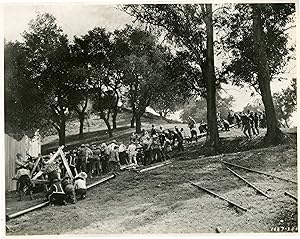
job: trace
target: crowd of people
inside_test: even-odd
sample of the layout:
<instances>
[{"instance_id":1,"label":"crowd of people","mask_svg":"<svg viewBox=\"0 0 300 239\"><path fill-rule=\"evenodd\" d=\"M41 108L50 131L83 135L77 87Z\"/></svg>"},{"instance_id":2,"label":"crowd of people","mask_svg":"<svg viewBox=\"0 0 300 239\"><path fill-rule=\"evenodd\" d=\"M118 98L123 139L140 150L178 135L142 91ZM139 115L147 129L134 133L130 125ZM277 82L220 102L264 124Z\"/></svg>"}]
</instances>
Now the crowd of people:
<instances>
[{"instance_id":1,"label":"crowd of people","mask_svg":"<svg viewBox=\"0 0 300 239\"><path fill-rule=\"evenodd\" d=\"M79 147L69 151L65 152L65 157L73 176L76 175L73 181L69 176L61 155L57 155L56 160L50 160L55 152L47 156L40 156L34 159L29 155L23 157L17 153L16 164L17 173L15 177L19 183L24 183L29 187L30 179L36 176L40 177L48 181L50 186L46 194L47 199L52 203L66 204L67 202L76 203L78 197L84 198L86 194L86 179L91 178L109 173L118 173L122 166L130 165L134 167L146 166L156 162L161 162L171 158L170 153L175 149L182 151L184 150L183 143L183 129L179 130L176 126L174 130L169 129L165 130L161 127L157 130L153 124L150 131L142 130L141 134L132 133L129 140L129 144L125 145L123 142L114 140L108 144L104 143L100 144L83 144ZM36 164L34 172L32 172L35 163L38 158L40 163ZM40 172L44 173L41 175L35 175Z\"/></svg>"},{"instance_id":2,"label":"crowd of people","mask_svg":"<svg viewBox=\"0 0 300 239\"><path fill-rule=\"evenodd\" d=\"M237 126L237 127L242 129L247 139L251 140L253 135L259 135L259 128L266 128L266 116L264 112L258 111L254 112L249 110L247 112L243 112L237 113L234 114L234 119Z\"/></svg>"},{"instance_id":3,"label":"crowd of people","mask_svg":"<svg viewBox=\"0 0 300 239\"><path fill-rule=\"evenodd\" d=\"M16 160L16 175L15 177L18 181L18 188L22 188L27 185L30 189L30 180L38 171L43 173L43 179L49 180L50 186L45 196L52 202L57 202L65 204L68 201L75 203L78 197L85 198L86 192L86 179L91 178L109 173L117 173L123 166L130 165L136 168L140 166L146 166L157 162L161 162L171 158L171 152L175 150L180 151L184 151L184 141L188 142L197 141L198 137L196 122L192 117L188 117L188 124L189 131L177 128L164 130L161 125L157 130L153 124L150 130L143 129L140 134L134 133L130 135L129 143L127 146L121 141L112 140L109 144L104 143L98 144L83 144L79 147L65 152L65 157L71 171L75 177L72 181L68 174L61 155L57 155L56 160L51 160L53 153L45 157L41 155L34 159L29 155L23 158L18 152ZM259 135L259 128L266 128L266 121L264 112L253 112L249 110L246 112L241 112L237 113L229 112L226 119L221 119L219 112L217 115L217 121L219 129L229 131L231 126L235 126L242 129L243 132L248 139L252 139L252 135ZM204 135L207 130L207 124L201 121L198 127L200 135ZM35 164L37 159L39 159L39 163ZM34 173L31 171L35 165Z\"/></svg>"}]
</instances>

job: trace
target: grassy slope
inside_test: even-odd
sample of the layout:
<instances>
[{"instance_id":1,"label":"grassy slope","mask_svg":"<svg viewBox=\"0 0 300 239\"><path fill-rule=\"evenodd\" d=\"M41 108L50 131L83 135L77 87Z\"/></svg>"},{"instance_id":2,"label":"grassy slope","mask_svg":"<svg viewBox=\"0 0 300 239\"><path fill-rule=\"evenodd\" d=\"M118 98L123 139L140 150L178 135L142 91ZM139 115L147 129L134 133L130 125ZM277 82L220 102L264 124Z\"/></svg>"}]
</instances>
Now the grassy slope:
<instances>
[{"instance_id":1,"label":"grassy slope","mask_svg":"<svg viewBox=\"0 0 300 239\"><path fill-rule=\"evenodd\" d=\"M74 205L51 207L44 208L20 217L8 222L9 227L13 230L9 235L39 234L124 233L163 233L167 232L184 233L215 232L216 227L221 227L222 231L233 232L269 232L273 226L297 226L297 205L294 200L284 195L285 190L297 196L297 185L284 181L271 178L239 169L232 169L260 188L272 198L270 200L257 193L223 167L222 160L242 165L297 181L297 161L295 139L288 140L286 145L276 147L257 149L252 148L262 147L260 136L248 144L243 143L243 139L238 137L240 130L234 130L229 133L222 133L223 150L228 154L206 157L202 154L209 154L203 146L204 138L196 144L188 145L184 154L179 154L173 158L173 164L143 173L138 173L129 171L123 172L114 179L90 190L86 199ZM213 197L189 184L189 180L194 181L211 190L247 208L248 212L243 212L230 207L223 201ZM10 212L20 208L27 202L16 202L16 197L10 195L5 202ZM250 151L238 152L250 149ZM33 203L27 200L28 204Z\"/></svg>"},{"instance_id":2,"label":"grassy slope","mask_svg":"<svg viewBox=\"0 0 300 239\"><path fill-rule=\"evenodd\" d=\"M131 118L131 114L127 112L123 112L118 114L117 123L117 129L113 133L113 137L109 139L108 135L107 128L103 120L102 120L97 116L93 115L89 120L90 127L87 126L87 122L85 122L84 127L84 135L82 140L78 138L79 123L77 121L69 122L66 128L66 144L67 148L71 148L79 146L83 143L94 144L98 144L104 142L109 142L115 139L125 141L123 142L128 142L129 136L132 132L135 132L135 129L130 127L129 123ZM152 124L158 125L169 125L174 127L176 125L171 121L167 121L151 114L148 113L142 117L142 123L143 128L150 129ZM47 137L43 139L42 154L48 154L53 151L56 151L58 144L58 135L53 135Z\"/></svg>"}]
</instances>

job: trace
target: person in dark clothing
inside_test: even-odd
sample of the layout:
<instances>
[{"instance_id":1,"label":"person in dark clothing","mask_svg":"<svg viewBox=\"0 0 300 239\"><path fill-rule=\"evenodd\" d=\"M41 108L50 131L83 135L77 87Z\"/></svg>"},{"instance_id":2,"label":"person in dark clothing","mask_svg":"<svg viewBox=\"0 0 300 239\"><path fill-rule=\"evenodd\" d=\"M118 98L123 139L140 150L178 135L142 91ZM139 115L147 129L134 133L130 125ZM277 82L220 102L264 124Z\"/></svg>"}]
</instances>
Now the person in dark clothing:
<instances>
[{"instance_id":1,"label":"person in dark clothing","mask_svg":"<svg viewBox=\"0 0 300 239\"><path fill-rule=\"evenodd\" d=\"M86 148L84 144L82 144L80 148L78 153L79 159L79 164L77 169L78 173L81 172L87 172L87 165L86 167L87 161L87 155Z\"/></svg>"},{"instance_id":2,"label":"person in dark clothing","mask_svg":"<svg viewBox=\"0 0 300 239\"><path fill-rule=\"evenodd\" d=\"M202 121L199 126L199 130L200 134L207 132L207 124L206 124Z\"/></svg>"},{"instance_id":3,"label":"person in dark clothing","mask_svg":"<svg viewBox=\"0 0 300 239\"><path fill-rule=\"evenodd\" d=\"M154 125L153 124L151 130L150 135L152 136L157 134L157 130L156 130Z\"/></svg>"},{"instance_id":4,"label":"person in dark clothing","mask_svg":"<svg viewBox=\"0 0 300 239\"><path fill-rule=\"evenodd\" d=\"M239 113L235 113L234 115L237 126L239 129L241 126L241 117Z\"/></svg>"},{"instance_id":5,"label":"person in dark clothing","mask_svg":"<svg viewBox=\"0 0 300 239\"><path fill-rule=\"evenodd\" d=\"M152 144L152 158L153 162L158 162L162 161L162 151L160 142L158 137L155 133L155 135L153 135Z\"/></svg>"},{"instance_id":6,"label":"person in dark clothing","mask_svg":"<svg viewBox=\"0 0 300 239\"><path fill-rule=\"evenodd\" d=\"M248 111L248 116L250 120L250 127L253 134L254 135L256 135L257 134L254 127L254 115L252 111Z\"/></svg>"},{"instance_id":7,"label":"person in dark clothing","mask_svg":"<svg viewBox=\"0 0 300 239\"><path fill-rule=\"evenodd\" d=\"M262 112L261 117L261 128L266 128L266 116L265 112Z\"/></svg>"},{"instance_id":8,"label":"person in dark clothing","mask_svg":"<svg viewBox=\"0 0 300 239\"><path fill-rule=\"evenodd\" d=\"M230 131L229 124L230 123L226 120L222 119L223 126L225 131Z\"/></svg>"},{"instance_id":9,"label":"person in dark clothing","mask_svg":"<svg viewBox=\"0 0 300 239\"><path fill-rule=\"evenodd\" d=\"M234 121L234 115L230 112L229 111L227 118L227 122L228 120L229 125L232 125Z\"/></svg>"},{"instance_id":10,"label":"person in dark clothing","mask_svg":"<svg viewBox=\"0 0 300 239\"><path fill-rule=\"evenodd\" d=\"M54 179L52 184L49 190L46 194L46 198L50 201L51 204L66 205L66 195L64 191L61 183L59 179Z\"/></svg>"},{"instance_id":11,"label":"person in dark clothing","mask_svg":"<svg viewBox=\"0 0 300 239\"><path fill-rule=\"evenodd\" d=\"M66 201L68 201L74 204L76 203L75 189L71 179L67 174L62 180L61 184L62 184L63 189L66 195Z\"/></svg>"},{"instance_id":12,"label":"person in dark clothing","mask_svg":"<svg viewBox=\"0 0 300 239\"><path fill-rule=\"evenodd\" d=\"M250 141L252 137L251 132L250 119L247 114L242 114L241 116L242 126L243 132Z\"/></svg>"},{"instance_id":13,"label":"person in dark clothing","mask_svg":"<svg viewBox=\"0 0 300 239\"><path fill-rule=\"evenodd\" d=\"M255 112L254 115L254 127L256 131L257 135L259 135L259 128L258 130L259 124L259 116L257 112Z\"/></svg>"},{"instance_id":14,"label":"person in dark clothing","mask_svg":"<svg viewBox=\"0 0 300 239\"><path fill-rule=\"evenodd\" d=\"M178 128L175 128L176 132L176 138L178 142L178 150L180 151L184 151L183 143L184 139L182 134L181 133Z\"/></svg>"}]
</instances>

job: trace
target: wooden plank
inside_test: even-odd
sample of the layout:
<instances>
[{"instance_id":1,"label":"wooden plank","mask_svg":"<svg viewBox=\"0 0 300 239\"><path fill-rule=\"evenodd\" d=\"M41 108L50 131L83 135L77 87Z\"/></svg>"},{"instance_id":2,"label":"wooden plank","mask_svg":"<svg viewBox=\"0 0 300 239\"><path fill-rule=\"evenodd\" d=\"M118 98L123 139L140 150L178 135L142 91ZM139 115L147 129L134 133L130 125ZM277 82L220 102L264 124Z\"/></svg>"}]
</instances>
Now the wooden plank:
<instances>
[{"instance_id":1,"label":"wooden plank","mask_svg":"<svg viewBox=\"0 0 300 239\"><path fill-rule=\"evenodd\" d=\"M233 205L240 209L244 211L247 211L247 209L227 199L207 189L199 185L192 182L189 182L194 186L195 186L204 191L210 194L223 200L227 202L232 205Z\"/></svg>"},{"instance_id":2,"label":"wooden plank","mask_svg":"<svg viewBox=\"0 0 300 239\"><path fill-rule=\"evenodd\" d=\"M143 172L147 171L160 167L173 163L171 162L166 162L164 163L163 163L156 165L146 168L143 169L139 171L140 173Z\"/></svg>"},{"instance_id":3,"label":"wooden plank","mask_svg":"<svg viewBox=\"0 0 300 239\"><path fill-rule=\"evenodd\" d=\"M283 178L273 175L259 171L254 170L249 168L234 164L224 161L223 162L223 163L229 165L244 169L249 171L265 175L271 177L286 181L297 184L298 183L291 180Z\"/></svg>"},{"instance_id":4,"label":"wooden plank","mask_svg":"<svg viewBox=\"0 0 300 239\"><path fill-rule=\"evenodd\" d=\"M47 162L47 164L52 163L60 153L60 148L61 150L65 147L63 146L64 145L60 146L54 155L52 155L52 156Z\"/></svg>"},{"instance_id":5,"label":"wooden plank","mask_svg":"<svg viewBox=\"0 0 300 239\"><path fill-rule=\"evenodd\" d=\"M63 162L64 165L69 176L73 181L74 177L71 171L66 158L65 157L64 153L61 148L59 148L60 154L62 158Z\"/></svg>"},{"instance_id":6,"label":"wooden plank","mask_svg":"<svg viewBox=\"0 0 300 239\"><path fill-rule=\"evenodd\" d=\"M48 160L46 164L52 163L60 153L60 149L63 149L64 147L65 146L60 146L54 155L52 155L52 157ZM39 171L32 179L33 180L35 180L39 177L44 173L43 171Z\"/></svg>"},{"instance_id":7,"label":"wooden plank","mask_svg":"<svg viewBox=\"0 0 300 239\"><path fill-rule=\"evenodd\" d=\"M6 221L8 221L9 220L25 214L27 213L35 210L49 205L51 203L48 201L46 202L44 202L40 204L34 206L18 212L8 215L6 215Z\"/></svg>"},{"instance_id":8,"label":"wooden plank","mask_svg":"<svg viewBox=\"0 0 300 239\"><path fill-rule=\"evenodd\" d=\"M41 159L41 157L39 157L36 161L33 168L30 173L30 178L32 178L32 176L36 169Z\"/></svg>"},{"instance_id":9,"label":"wooden plank","mask_svg":"<svg viewBox=\"0 0 300 239\"><path fill-rule=\"evenodd\" d=\"M89 189L100 184L109 180L116 177L116 176L117 175L113 174L100 180L94 183L87 186L87 189Z\"/></svg>"},{"instance_id":10,"label":"wooden plank","mask_svg":"<svg viewBox=\"0 0 300 239\"><path fill-rule=\"evenodd\" d=\"M32 179L33 181L37 179L38 178L43 175L44 172L43 171L39 171Z\"/></svg>"},{"instance_id":11,"label":"wooden plank","mask_svg":"<svg viewBox=\"0 0 300 239\"><path fill-rule=\"evenodd\" d=\"M263 192L258 188L254 185L252 184L241 176L232 170L227 167L225 168L227 169L236 176L240 179L247 183L249 186L253 188L258 192L264 196L270 199L270 197L266 194Z\"/></svg>"},{"instance_id":12,"label":"wooden plank","mask_svg":"<svg viewBox=\"0 0 300 239\"><path fill-rule=\"evenodd\" d=\"M297 201L297 197L287 192L284 193L284 194L292 198Z\"/></svg>"}]
</instances>

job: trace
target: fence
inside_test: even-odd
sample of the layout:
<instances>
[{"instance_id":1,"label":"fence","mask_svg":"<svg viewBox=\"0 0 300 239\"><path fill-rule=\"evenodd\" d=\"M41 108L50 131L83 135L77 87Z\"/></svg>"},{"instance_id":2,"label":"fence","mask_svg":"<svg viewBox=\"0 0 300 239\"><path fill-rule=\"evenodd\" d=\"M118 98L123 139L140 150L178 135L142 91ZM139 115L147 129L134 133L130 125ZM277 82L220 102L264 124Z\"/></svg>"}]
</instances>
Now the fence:
<instances>
[{"instance_id":1,"label":"fence","mask_svg":"<svg viewBox=\"0 0 300 239\"><path fill-rule=\"evenodd\" d=\"M15 164L16 154L21 153L24 157L28 151L31 156L36 157L40 152L41 154L41 142L39 134L38 135L38 131L32 139L31 139L27 136L25 136L19 141L5 134L5 190L8 191L15 190L16 188L16 181L11 178L15 176L15 168L16 170Z\"/></svg>"}]
</instances>

